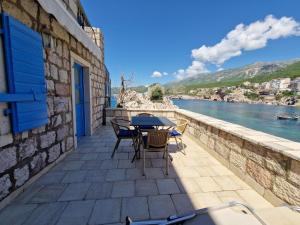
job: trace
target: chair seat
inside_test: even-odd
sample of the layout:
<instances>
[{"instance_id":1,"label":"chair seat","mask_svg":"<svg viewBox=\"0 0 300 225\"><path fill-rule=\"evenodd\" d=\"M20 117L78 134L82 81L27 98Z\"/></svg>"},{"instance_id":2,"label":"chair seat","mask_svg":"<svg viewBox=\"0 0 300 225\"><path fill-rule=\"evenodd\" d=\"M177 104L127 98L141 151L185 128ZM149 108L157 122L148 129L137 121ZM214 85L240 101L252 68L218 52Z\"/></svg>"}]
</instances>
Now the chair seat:
<instances>
[{"instance_id":1,"label":"chair seat","mask_svg":"<svg viewBox=\"0 0 300 225\"><path fill-rule=\"evenodd\" d=\"M120 138L131 138L133 136L137 136L138 134L139 133L135 130L130 130L120 129L118 135L116 135Z\"/></svg>"},{"instance_id":2,"label":"chair seat","mask_svg":"<svg viewBox=\"0 0 300 225\"><path fill-rule=\"evenodd\" d=\"M169 135L172 137L181 136L182 134L176 130L175 129L171 131L170 130Z\"/></svg>"}]
</instances>

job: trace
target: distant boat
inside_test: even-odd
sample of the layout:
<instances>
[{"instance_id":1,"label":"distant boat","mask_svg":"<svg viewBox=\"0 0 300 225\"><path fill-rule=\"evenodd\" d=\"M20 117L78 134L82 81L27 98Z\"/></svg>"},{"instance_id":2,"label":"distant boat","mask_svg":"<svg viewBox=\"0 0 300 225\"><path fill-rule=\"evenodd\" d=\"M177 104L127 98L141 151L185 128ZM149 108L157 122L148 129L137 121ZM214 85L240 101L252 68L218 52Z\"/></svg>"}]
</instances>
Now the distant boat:
<instances>
[{"instance_id":1,"label":"distant boat","mask_svg":"<svg viewBox=\"0 0 300 225\"><path fill-rule=\"evenodd\" d=\"M280 120L297 120L300 118L298 117L300 116L296 115L282 114L281 115L277 115L277 119Z\"/></svg>"}]
</instances>

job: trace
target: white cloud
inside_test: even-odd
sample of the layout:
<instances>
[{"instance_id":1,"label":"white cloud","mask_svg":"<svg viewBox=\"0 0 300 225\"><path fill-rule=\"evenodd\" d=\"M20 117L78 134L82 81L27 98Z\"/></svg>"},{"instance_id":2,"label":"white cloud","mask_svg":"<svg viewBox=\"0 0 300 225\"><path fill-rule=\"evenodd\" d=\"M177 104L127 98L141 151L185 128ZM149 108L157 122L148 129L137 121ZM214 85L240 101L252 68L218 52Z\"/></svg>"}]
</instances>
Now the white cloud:
<instances>
[{"instance_id":1,"label":"white cloud","mask_svg":"<svg viewBox=\"0 0 300 225\"><path fill-rule=\"evenodd\" d=\"M169 74L167 72L163 72L163 75L166 76Z\"/></svg>"},{"instance_id":2,"label":"white cloud","mask_svg":"<svg viewBox=\"0 0 300 225\"><path fill-rule=\"evenodd\" d=\"M156 78L161 77L164 75L162 73L158 71L154 71L151 76L151 77Z\"/></svg>"},{"instance_id":3,"label":"white cloud","mask_svg":"<svg viewBox=\"0 0 300 225\"><path fill-rule=\"evenodd\" d=\"M238 25L231 31L218 43L213 46L208 46L204 45L197 49L192 50L192 55L193 61L191 66L184 70L178 70L175 74L178 79L182 79L186 77L192 77L201 73L207 73L208 71L206 68L207 64L213 64L221 68L222 64L233 57L240 56L245 51L250 51L262 48L266 46L269 40L274 40L291 36L300 36L300 24L291 17L282 17L278 19L271 15L267 15L263 21L257 21L248 25L240 24Z\"/></svg>"}]
</instances>

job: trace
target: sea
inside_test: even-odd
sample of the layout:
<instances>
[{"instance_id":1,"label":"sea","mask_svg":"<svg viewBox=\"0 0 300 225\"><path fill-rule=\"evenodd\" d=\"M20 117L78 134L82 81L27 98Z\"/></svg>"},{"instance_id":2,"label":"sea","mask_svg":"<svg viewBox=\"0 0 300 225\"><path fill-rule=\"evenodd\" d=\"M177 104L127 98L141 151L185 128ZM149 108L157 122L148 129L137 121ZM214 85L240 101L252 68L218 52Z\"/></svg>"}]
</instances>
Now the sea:
<instances>
[{"instance_id":1,"label":"sea","mask_svg":"<svg viewBox=\"0 0 300 225\"><path fill-rule=\"evenodd\" d=\"M183 109L213 117L219 119L229 122L237 124L256 130L260 131L280 137L288 139L293 141L300 142L300 118L298 121L286 120L278 120L276 115L285 114L293 114L300 115L300 107L288 106L280 106L261 104L232 103L224 102L201 100L183 100L173 100L174 104ZM116 107L116 98L112 97L111 107L114 108Z\"/></svg>"}]
</instances>

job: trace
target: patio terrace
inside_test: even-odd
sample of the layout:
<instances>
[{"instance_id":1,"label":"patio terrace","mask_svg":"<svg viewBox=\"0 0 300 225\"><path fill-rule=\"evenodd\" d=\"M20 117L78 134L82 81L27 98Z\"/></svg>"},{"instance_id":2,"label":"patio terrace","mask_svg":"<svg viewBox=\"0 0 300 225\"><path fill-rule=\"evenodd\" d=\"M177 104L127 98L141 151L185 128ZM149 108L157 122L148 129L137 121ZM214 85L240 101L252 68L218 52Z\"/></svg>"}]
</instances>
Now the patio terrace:
<instances>
[{"instance_id":1,"label":"patio terrace","mask_svg":"<svg viewBox=\"0 0 300 225\"><path fill-rule=\"evenodd\" d=\"M0 225L46 225L54 224L58 225L79 224L119 224L124 222L125 216L129 215L134 219L162 218L174 214L181 214L196 209L234 200L246 203L255 208L270 208L272 205L224 166L199 145L187 136L184 137L186 155L176 149L175 143L171 142L169 148L174 160L170 164L170 173L166 176L161 153L152 153L147 155L147 163L146 176L142 176L142 163L140 159L132 163L133 151L130 141L122 141L114 159L109 158L116 140L111 126L101 127L93 136L83 138L79 143L78 148L70 153L61 161L45 174L32 184L10 204L0 212Z\"/></svg>"}]
</instances>

